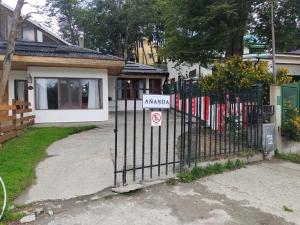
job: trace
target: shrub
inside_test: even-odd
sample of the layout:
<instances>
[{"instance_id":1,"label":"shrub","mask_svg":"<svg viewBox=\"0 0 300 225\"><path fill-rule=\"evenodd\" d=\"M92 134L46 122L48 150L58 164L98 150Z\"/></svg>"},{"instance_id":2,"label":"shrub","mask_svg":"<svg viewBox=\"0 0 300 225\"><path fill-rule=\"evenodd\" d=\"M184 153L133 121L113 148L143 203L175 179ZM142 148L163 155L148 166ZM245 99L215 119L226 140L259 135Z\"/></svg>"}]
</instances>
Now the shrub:
<instances>
[{"instance_id":1,"label":"shrub","mask_svg":"<svg viewBox=\"0 0 300 225\"><path fill-rule=\"evenodd\" d=\"M215 69L213 75L209 76L205 76L200 82L201 90L208 91L217 91L215 90L226 92L241 88L245 88L258 83L263 84L269 86L272 82L272 75L269 71L268 64L267 62L259 62L255 67L255 63L251 61L245 61L240 57L233 57L223 62L217 62L213 65Z\"/></svg>"},{"instance_id":2,"label":"shrub","mask_svg":"<svg viewBox=\"0 0 300 225\"><path fill-rule=\"evenodd\" d=\"M289 75L289 71L288 68L284 67L280 67L278 70L277 75L277 82L275 82L279 85L288 84L292 82L292 77L293 76Z\"/></svg>"},{"instance_id":3,"label":"shrub","mask_svg":"<svg viewBox=\"0 0 300 225\"><path fill-rule=\"evenodd\" d=\"M300 116L297 108L296 108L290 103L288 103L284 116L284 119L282 127L282 135L292 140L296 141L300 141Z\"/></svg>"}]
</instances>

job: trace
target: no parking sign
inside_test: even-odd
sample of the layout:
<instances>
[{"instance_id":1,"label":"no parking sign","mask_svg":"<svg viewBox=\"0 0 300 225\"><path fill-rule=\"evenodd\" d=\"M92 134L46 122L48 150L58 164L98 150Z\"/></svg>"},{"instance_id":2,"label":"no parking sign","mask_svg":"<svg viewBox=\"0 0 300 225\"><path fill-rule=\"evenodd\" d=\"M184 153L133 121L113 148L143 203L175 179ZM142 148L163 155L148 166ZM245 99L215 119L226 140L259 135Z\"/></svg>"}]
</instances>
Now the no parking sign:
<instances>
[{"instance_id":1,"label":"no parking sign","mask_svg":"<svg viewBox=\"0 0 300 225\"><path fill-rule=\"evenodd\" d=\"M161 126L162 122L162 113L159 111L154 111L156 112L151 112L151 126L155 127L160 126Z\"/></svg>"}]
</instances>

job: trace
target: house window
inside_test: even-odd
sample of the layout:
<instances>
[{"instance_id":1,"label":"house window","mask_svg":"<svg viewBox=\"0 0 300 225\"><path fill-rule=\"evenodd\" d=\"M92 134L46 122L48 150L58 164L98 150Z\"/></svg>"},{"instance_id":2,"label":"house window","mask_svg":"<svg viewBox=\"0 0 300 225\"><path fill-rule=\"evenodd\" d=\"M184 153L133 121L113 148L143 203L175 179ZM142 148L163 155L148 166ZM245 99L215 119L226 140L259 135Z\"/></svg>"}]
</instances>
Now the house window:
<instances>
[{"instance_id":1,"label":"house window","mask_svg":"<svg viewBox=\"0 0 300 225\"><path fill-rule=\"evenodd\" d=\"M193 70L189 72L189 77L192 78L196 77L197 73L196 69Z\"/></svg>"},{"instance_id":2,"label":"house window","mask_svg":"<svg viewBox=\"0 0 300 225\"><path fill-rule=\"evenodd\" d=\"M162 83L161 79L149 79L149 90L150 94L161 94L162 92L162 91L161 88L162 90L161 83Z\"/></svg>"},{"instance_id":3,"label":"house window","mask_svg":"<svg viewBox=\"0 0 300 225\"><path fill-rule=\"evenodd\" d=\"M28 101L28 85L26 80L15 80L14 82L15 98L16 100L23 101Z\"/></svg>"},{"instance_id":4,"label":"house window","mask_svg":"<svg viewBox=\"0 0 300 225\"><path fill-rule=\"evenodd\" d=\"M36 108L39 109L103 109L102 98L103 94L102 93L103 86L102 83L102 79L76 79L62 78L56 79L40 78L36 78Z\"/></svg>"},{"instance_id":5,"label":"house window","mask_svg":"<svg viewBox=\"0 0 300 225\"><path fill-rule=\"evenodd\" d=\"M22 28L23 29L22 36L22 40L25 41L35 41L35 31L33 27L29 25L25 24L24 24Z\"/></svg>"},{"instance_id":6,"label":"house window","mask_svg":"<svg viewBox=\"0 0 300 225\"><path fill-rule=\"evenodd\" d=\"M119 79L118 82L118 86L120 91L118 93L118 99L123 100L127 98L129 100L138 99L142 99L143 94L145 85L145 80L143 79Z\"/></svg>"},{"instance_id":7,"label":"house window","mask_svg":"<svg viewBox=\"0 0 300 225\"><path fill-rule=\"evenodd\" d=\"M43 32L39 30L37 30L37 42L43 42Z\"/></svg>"}]
</instances>

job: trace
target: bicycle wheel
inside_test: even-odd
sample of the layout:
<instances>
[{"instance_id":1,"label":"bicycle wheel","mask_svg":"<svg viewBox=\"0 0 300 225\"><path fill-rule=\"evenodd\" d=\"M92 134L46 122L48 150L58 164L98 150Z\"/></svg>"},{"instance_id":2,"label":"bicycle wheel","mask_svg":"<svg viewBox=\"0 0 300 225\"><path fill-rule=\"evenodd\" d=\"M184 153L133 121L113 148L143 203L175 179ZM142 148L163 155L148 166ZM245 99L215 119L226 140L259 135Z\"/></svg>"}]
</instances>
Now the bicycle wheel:
<instances>
[{"instance_id":1,"label":"bicycle wheel","mask_svg":"<svg viewBox=\"0 0 300 225\"><path fill-rule=\"evenodd\" d=\"M7 199L7 195L5 185L3 180L0 176L0 221L1 219L2 218L6 207Z\"/></svg>"}]
</instances>

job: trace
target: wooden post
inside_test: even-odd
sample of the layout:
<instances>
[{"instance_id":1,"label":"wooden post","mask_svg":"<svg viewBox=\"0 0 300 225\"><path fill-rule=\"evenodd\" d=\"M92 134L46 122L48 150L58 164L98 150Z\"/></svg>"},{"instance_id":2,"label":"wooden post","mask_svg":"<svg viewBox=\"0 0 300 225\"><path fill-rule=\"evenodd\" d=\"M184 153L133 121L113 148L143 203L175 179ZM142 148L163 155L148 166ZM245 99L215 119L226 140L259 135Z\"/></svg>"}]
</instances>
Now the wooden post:
<instances>
[{"instance_id":1,"label":"wooden post","mask_svg":"<svg viewBox=\"0 0 300 225\"><path fill-rule=\"evenodd\" d=\"M16 112L17 108L16 104L16 100L14 98L12 101L12 106L14 107L12 111L12 116L15 116L15 118L12 122L13 129L12 130L12 131L17 133L17 125L16 123L17 119L16 115L17 117Z\"/></svg>"}]
</instances>

